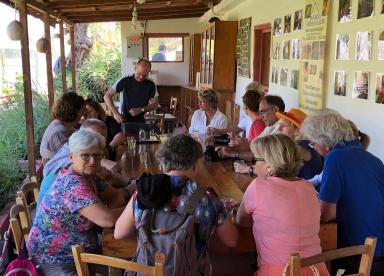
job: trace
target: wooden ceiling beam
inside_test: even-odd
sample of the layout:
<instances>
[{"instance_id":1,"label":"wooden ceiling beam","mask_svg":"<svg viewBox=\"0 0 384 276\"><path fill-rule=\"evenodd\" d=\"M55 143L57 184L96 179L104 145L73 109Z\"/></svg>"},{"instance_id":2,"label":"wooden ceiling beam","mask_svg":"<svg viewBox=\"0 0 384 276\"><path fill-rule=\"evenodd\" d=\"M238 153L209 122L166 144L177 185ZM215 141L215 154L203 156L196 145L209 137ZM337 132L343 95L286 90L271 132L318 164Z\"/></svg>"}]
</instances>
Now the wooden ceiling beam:
<instances>
[{"instance_id":1,"label":"wooden ceiling beam","mask_svg":"<svg viewBox=\"0 0 384 276\"><path fill-rule=\"evenodd\" d=\"M209 9L205 7L201 8L202 7L193 7L189 6L189 7L178 8L178 7L175 8L171 7L167 7L156 9L137 9L138 14L156 13L159 12L165 13L166 12L170 13L177 12L205 12ZM64 16L65 15L71 14L69 15L85 14L89 14L90 10L97 11L101 14L109 13L114 11L115 10L118 12L132 12L132 8L127 8L117 7L114 9L106 9L98 7L99 8L95 9L95 7L87 7L88 10L84 10L82 9L78 10L68 9L63 9L61 10Z\"/></svg>"},{"instance_id":2,"label":"wooden ceiling beam","mask_svg":"<svg viewBox=\"0 0 384 276\"><path fill-rule=\"evenodd\" d=\"M128 16L120 16L107 15L103 16L92 16L80 18L74 18L71 20L75 23L86 23L105 22L114 22L125 21L129 21L131 20L131 16L127 15ZM200 12L199 14L191 14L187 16L183 15L164 16L160 16L151 18L151 20L167 19L178 18L184 18L188 17L189 18L196 17L200 17L201 16ZM138 19L142 21L146 19Z\"/></svg>"},{"instance_id":3,"label":"wooden ceiling beam","mask_svg":"<svg viewBox=\"0 0 384 276\"><path fill-rule=\"evenodd\" d=\"M69 25L73 25L73 22L64 16L52 10L46 5L43 4L43 3L33 0L26 0L26 2L28 9L32 9L39 12L48 14L52 17L56 18L63 21L67 24Z\"/></svg>"},{"instance_id":4,"label":"wooden ceiling beam","mask_svg":"<svg viewBox=\"0 0 384 276\"><path fill-rule=\"evenodd\" d=\"M131 0L77 0L79 1L73 0L69 0L71 1L64 1L50 2L49 4L50 8L55 9L67 8L69 7L71 8L89 6L100 6L115 5L119 5L119 4L123 5L132 4L137 1ZM156 0L147 0L145 5L147 5L151 3L157 3L160 1ZM137 6L141 6L138 3Z\"/></svg>"}]
</instances>

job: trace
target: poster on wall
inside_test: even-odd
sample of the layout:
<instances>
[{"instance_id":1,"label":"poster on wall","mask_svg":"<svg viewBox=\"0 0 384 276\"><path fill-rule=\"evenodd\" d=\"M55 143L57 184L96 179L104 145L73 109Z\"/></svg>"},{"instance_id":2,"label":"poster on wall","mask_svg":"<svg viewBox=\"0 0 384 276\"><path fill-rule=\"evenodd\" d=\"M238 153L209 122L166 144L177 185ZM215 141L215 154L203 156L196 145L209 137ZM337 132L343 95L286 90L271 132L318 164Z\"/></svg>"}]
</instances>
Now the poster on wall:
<instances>
[{"instance_id":1,"label":"poster on wall","mask_svg":"<svg viewBox=\"0 0 384 276\"><path fill-rule=\"evenodd\" d=\"M284 33L290 33L291 31L291 15L286 15L284 18Z\"/></svg>"},{"instance_id":2,"label":"poster on wall","mask_svg":"<svg viewBox=\"0 0 384 276\"><path fill-rule=\"evenodd\" d=\"M274 20L273 29L273 35L278 36L280 36L282 33L282 22L281 18L277 18Z\"/></svg>"},{"instance_id":3,"label":"poster on wall","mask_svg":"<svg viewBox=\"0 0 384 276\"><path fill-rule=\"evenodd\" d=\"M368 99L369 87L369 82L370 72L356 71L354 74L354 80L352 98L367 99Z\"/></svg>"},{"instance_id":4,"label":"poster on wall","mask_svg":"<svg viewBox=\"0 0 384 276\"><path fill-rule=\"evenodd\" d=\"M287 86L288 73L288 69L283 67L282 66L280 73L280 85L285 86Z\"/></svg>"},{"instance_id":5,"label":"poster on wall","mask_svg":"<svg viewBox=\"0 0 384 276\"><path fill-rule=\"evenodd\" d=\"M359 19L372 16L374 15L374 0L358 0L358 4L357 19Z\"/></svg>"},{"instance_id":6,"label":"poster on wall","mask_svg":"<svg viewBox=\"0 0 384 276\"><path fill-rule=\"evenodd\" d=\"M348 60L349 58L349 43L350 39L349 38L349 34L337 34L336 37L336 60Z\"/></svg>"},{"instance_id":7,"label":"poster on wall","mask_svg":"<svg viewBox=\"0 0 384 276\"><path fill-rule=\"evenodd\" d=\"M297 10L296 12L295 10L294 17L294 31L298 31L302 29L302 10Z\"/></svg>"},{"instance_id":8,"label":"poster on wall","mask_svg":"<svg viewBox=\"0 0 384 276\"><path fill-rule=\"evenodd\" d=\"M380 104L384 104L384 74L380 73L381 74L376 74L376 93L375 102Z\"/></svg>"},{"instance_id":9,"label":"poster on wall","mask_svg":"<svg viewBox=\"0 0 384 276\"><path fill-rule=\"evenodd\" d=\"M346 96L346 75L345 71L341 70L337 71L335 71L334 78L334 95L341 96Z\"/></svg>"},{"instance_id":10,"label":"poster on wall","mask_svg":"<svg viewBox=\"0 0 384 276\"><path fill-rule=\"evenodd\" d=\"M238 35L236 49L237 53L237 57L238 75L243 77L250 78L250 46L251 44L250 39L251 21L251 17L243 19L239 20Z\"/></svg>"},{"instance_id":11,"label":"poster on wall","mask_svg":"<svg viewBox=\"0 0 384 276\"><path fill-rule=\"evenodd\" d=\"M369 61L371 57L371 32L357 32L356 39L356 60L360 60Z\"/></svg>"},{"instance_id":12,"label":"poster on wall","mask_svg":"<svg viewBox=\"0 0 384 276\"><path fill-rule=\"evenodd\" d=\"M297 39L293 39L292 42L292 59L300 59L301 47L300 49L301 45L301 40Z\"/></svg>"},{"instance_id":13,"label":"poster on wall","mask_svg":"<svg viewBox=\"0 0 384 276\"><path fill-rule=\"evenodd\" d=\"M303 23L303 37L301 43L302 47L300 68L298 88L299 94L299 108L307 112L315 111L323 108L323 77L325 44L327 26L327 22L330 0L305 0L305 9Z\"/></svg>"},{"instance_id":14,"label":"poster on wall","mask_svg":"<svg viewBox=\"0 0 384 276\"><path fill-rule=\"evenodd\" d=\"M378 60L384 60L384 31L382 31L379 36L378 43Z\"/></svg>"},{"instance_id":15,"label":"poster on wall","mask_svg":"<svg viewBox=\"0 0 384 276\"><path fill-rule=\"evenodd\" d=\"M291 80L290 78L291 84L291 88L296 89L298 88L298 82L299 70L291 70Z\"/></svg>"},{"instance_id":16,"label":"poster on wall","mask_svg":"<svg viewBox=\"0 0 384 276\"><path fill-rule=\"evenodd\" d=\"M351 21L352 17L352 11L351 0L339 0L338 20L340 23Z\"/></svg>"}]
</instances>

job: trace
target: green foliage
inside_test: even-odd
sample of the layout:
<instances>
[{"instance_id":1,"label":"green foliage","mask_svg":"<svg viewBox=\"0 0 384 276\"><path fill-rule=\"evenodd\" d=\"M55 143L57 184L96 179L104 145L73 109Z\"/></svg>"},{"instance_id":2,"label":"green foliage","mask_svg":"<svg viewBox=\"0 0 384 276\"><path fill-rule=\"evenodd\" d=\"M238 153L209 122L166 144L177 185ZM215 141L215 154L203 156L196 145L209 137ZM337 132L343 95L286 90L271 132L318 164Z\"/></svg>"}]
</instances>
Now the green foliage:
<instances>
[{"instance_id":1,"label":"green foliage","mask_svg":"<svg viewBox=\"0 0 384 276\"><path fill-rule=\"evenodd\" d=\"M27 159L26 132L25 121L25 110L22 77L18 77L18 81L12 94L16 94L13 99L3 104L0 109L0 180L0 206L6 202L9 197L14 197L14 192L25 177L27 172L25 167L19 166L19 160L23 159ZM47 98L33 91L33 106L34 128L35 130L34 134L36 150L36 157L38 157L39 145L43 134L49 123L50 118L49 114Z\"/></svg>"},{"instance_id":2,"label":"green foliage","mask_svg":"<svg viewBox=\"0 0 384 276\"><path fill-rule=\"evenodd\" d=\"M102 103L104 92L118 79L121 74L121 51L116 47L104 47L101 45L94 45L94 46L90 55L83 63L77 74L77 85L78 93L86 98L91 98Z\"/></svg>"}]
</instances>

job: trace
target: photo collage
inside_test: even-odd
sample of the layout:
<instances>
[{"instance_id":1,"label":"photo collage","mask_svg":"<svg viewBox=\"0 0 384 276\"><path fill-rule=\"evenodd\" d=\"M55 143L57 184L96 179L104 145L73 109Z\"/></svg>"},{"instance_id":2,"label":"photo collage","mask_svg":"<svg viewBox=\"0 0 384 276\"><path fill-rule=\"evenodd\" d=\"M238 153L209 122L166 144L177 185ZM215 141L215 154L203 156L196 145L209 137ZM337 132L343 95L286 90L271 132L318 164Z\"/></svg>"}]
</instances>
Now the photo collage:
<instances>
[{"instance_id":1,"label":"photo collage","mask_svg":"<svg viewBox=\"0 0 384 276\"><path fill-rule=\"evenodd\" d=\"M272 47L272 51L271 55L272 61L277 61L300 60L302 53L302 44L301 39L295 38L290 40L281 40L277 41L275 39ZM303 10L297 10L292 14L290 14L277 18L273 22L273 30L272 32L274 37L282 37L286 34L302 31L303 21ZM271 82L284 86L288 86L294 89L298 90L299 72L298 68L291 70L284 66L272 66L271 71Z\"/></svg>"},{"instance_id":2,"label":"photo collage","mask_svg":"<svg viewBox=\"0 0 384 276\"><path fill-rule=\"evenodd\" d=\"M371 61L375 59L372 55L374 45L372 40L375 35L372 30L364 30L356 32L355 53L350 53L351 43L351 33L342 33L336 34L336 48L335 59L338 61L348 60L353 59L357 61ZM352 98L369 100L371 71L356 71L351 74L353 78L348 78L348 72L344 70L336 70L334 73L334 95L341 96L347 96L347 81L352 81ZM375 0L362 0L358 0L357 11L355 14L357 20L369 18L374 16ZM352 11L352 0L339 0L338 11L338 23L343 24L353 20L352 15L355 11ZM384 73L376 73L376 86L375 103L384 104ZM384 29L377 34L378 39L377 48L377 60L384 60ZM384 0L376 0L381 1L380 12L384 15ZM303 46L303 56L305 55L304 44Z\"/></svg>"}]
</instances>

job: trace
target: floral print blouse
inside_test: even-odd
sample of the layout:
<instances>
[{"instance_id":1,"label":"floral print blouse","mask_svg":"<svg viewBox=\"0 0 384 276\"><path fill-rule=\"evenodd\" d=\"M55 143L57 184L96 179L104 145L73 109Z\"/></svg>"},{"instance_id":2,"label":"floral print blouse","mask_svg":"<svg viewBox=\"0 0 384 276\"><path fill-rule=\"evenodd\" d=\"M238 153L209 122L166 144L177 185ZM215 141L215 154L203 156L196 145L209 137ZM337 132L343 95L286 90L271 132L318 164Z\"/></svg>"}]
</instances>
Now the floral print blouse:
<instances>
[{"instance_id":1,"label":"floral print blouse","mask_svg":"<svg viewBox=\"0 0 384 276\"><path fill-rule=\"evenodd\" d=\"M70 168L66 168L61 170L51 187L45 195L37 211L35 219L29 235L27 246L29 252L29 256L36 262L40 263L61 264L69 264L73 263L73 258L71 249L72 245L83 245L86 252L94 252L98 249L97 234L94 228L94 223L79 214L79 210L88 206L95 204L99 199L97 193L103 191L107 185L98 178L95 178L95 189L92 189L84 177L78 175Z\"/></svg>"}]
</instances>

